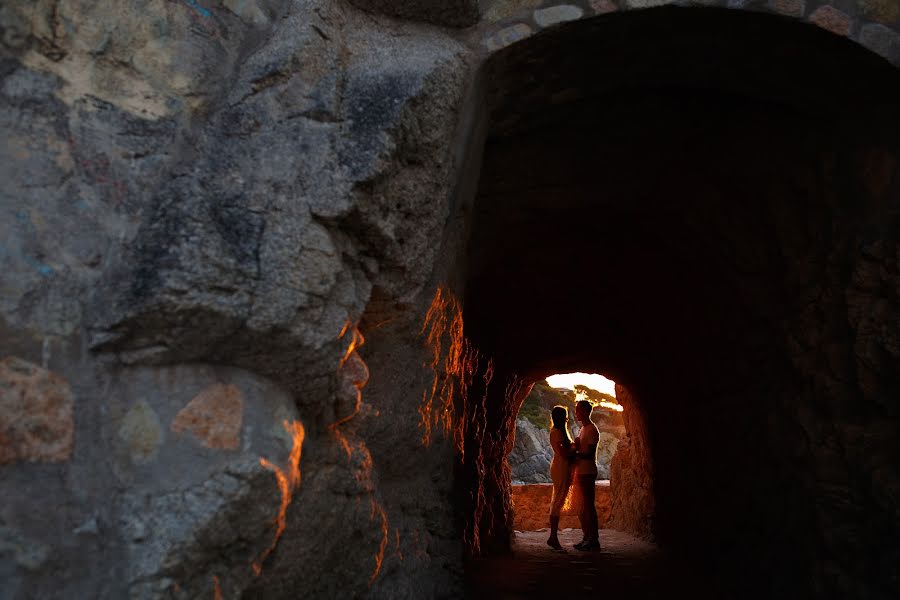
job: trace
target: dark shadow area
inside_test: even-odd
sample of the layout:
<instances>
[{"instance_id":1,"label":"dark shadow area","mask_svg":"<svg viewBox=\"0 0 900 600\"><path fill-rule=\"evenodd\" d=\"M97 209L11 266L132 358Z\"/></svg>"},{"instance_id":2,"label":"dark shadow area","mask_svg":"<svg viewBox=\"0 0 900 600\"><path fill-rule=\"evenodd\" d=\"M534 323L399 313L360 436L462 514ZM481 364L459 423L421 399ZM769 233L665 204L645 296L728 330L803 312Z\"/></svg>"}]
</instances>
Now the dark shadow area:
<instances>
[{"instance_id":1,"label":"dark shadow area","mask_svg":"<svg viewBox=\"0 0 900 600\"><path fill-rule=\"evenodd\" d=\"M898 333L900 257L900 73L886 62L841 37L774 17L733 11L665 8L582 21L553 29L497 53L485 67L489 127L471 237L464 313L466 334L492 363L482 363L468 390L467 418L482 424L466 435L467 454L482 458L462 465L459 478L472 518L467 535L479 538L475 554L503 552L510 542L508 438L526 388L510 387L509 381L532 382L555 372L601 371L626 386L637 427L628 427L636 449L617 466L622 479L653 471L638 487L653 497L618 523L732 582L737 595L887 598L900 596L900 399Z\"/></svg>"}]
</instances>

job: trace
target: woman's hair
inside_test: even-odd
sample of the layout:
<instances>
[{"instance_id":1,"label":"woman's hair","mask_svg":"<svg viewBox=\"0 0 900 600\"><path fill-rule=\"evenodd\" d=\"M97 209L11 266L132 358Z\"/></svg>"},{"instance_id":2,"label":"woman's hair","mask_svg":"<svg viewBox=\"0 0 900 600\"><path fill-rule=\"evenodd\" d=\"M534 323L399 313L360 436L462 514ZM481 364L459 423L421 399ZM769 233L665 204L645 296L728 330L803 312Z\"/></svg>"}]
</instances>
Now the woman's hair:
<instances>
[{"instance_id":1,"label":"woman's hair","mask_svg":"<svg viewBox=\"0 0 900 600\"><path fill-rule=\"evenodd\" d=\"M553 427L562 431L569 443L572 441L566 426L566 421L568 414L567 408L560 405L555 405L551 412L551 416Z\"/></svg>"}]
</instances>

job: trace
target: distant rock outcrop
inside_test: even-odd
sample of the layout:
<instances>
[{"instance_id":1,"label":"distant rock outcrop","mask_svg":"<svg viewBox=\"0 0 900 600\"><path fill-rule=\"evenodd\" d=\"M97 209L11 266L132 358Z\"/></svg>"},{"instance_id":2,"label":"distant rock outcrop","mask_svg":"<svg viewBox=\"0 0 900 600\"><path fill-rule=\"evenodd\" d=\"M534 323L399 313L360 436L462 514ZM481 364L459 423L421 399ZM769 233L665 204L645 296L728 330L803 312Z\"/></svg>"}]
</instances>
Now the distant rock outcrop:
<instances>
[{"instance_id":1,"label":"distant rock outcrop","mask_svg":"<svg viewBox=\"0 0 900 600\"><path fill-rule=\"evenodd\" d=\"M554 455L549 440L549 429L538 427L528 419L518 418L516 422L516 434L514 448L508 457L513 483L540 483L551 482L550 473L550 463ZM610 479L610 465L615 454L619 441L624 435L624 427L618 436L604 429L602 425L598 424L601 429L599 447L597 455L598 480ZM574 437L578 430L576 427L570 434ZM547 419L549 423L549 412Z\"/></svg>"},{"instance_id":2,"label":"distant rock outcrop","mask_svg":"<svg viewBox=\"0 0 900 600\"><path fill-rule=\"evenodd\" d=\"M508 458L514 483L543 483L550 482L550 464L553 454L549 439L549 430L536 427L531 421L520 417L516 422L516 432L515 445Z\"/></svg>"}]
</instances>

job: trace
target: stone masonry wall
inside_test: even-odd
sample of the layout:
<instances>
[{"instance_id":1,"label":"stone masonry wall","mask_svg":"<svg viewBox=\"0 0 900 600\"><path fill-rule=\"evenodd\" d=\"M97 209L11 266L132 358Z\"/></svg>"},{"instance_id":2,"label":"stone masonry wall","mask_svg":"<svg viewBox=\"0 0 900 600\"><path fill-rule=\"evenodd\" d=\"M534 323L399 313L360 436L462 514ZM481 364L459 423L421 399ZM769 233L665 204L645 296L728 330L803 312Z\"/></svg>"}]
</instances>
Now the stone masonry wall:
<instances>
[{"instance_id":1,"label":"stone masonry wall","mask_svg":"<svg viewBox=\"0 0 900 600\"><path fill-rule=\"evenodd\" d=\"M490 0L485 2L481 24L477 31L478 38L488 51L496 50L526 38L540 30L568 22L591 17L669 5L688 7L715 7L726 9L767 13L801 21L853 40L896 65L900 65L900 4L892 0L630 0L574 0L567 2L552 0Z\"/></svg>"}]
</instances>

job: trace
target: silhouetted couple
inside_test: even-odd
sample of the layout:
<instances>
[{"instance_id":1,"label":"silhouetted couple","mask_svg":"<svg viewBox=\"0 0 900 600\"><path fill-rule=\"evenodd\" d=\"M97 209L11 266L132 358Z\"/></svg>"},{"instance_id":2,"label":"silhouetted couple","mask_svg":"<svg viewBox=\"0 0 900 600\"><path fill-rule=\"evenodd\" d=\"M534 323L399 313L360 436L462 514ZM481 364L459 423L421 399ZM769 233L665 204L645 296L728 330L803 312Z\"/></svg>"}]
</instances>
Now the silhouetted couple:
<instances>
[{"instance_id":1,"label":"silhouetted couple","mask_svg":"<svg viewBox=\"0 0 900 600\"><path fill-rule=\"evenodd\" d=\"M553 493L550 509L550 536L546 543L556 549L563 549L557 537L560 516L578 515L583 533L583 541L573 546L577 549L587 551L600 549L599 536L599 526L595 503L595 483L597 475L596 455L600 432L591 420L592 404L584 399L575 404L575 418L581 425L581 430L573 442L567 429L568 411L564 406L555 406L551 411L552 425L550 440L554 454L550 470L553 483Z\"/></svg>"}]
</instances>

